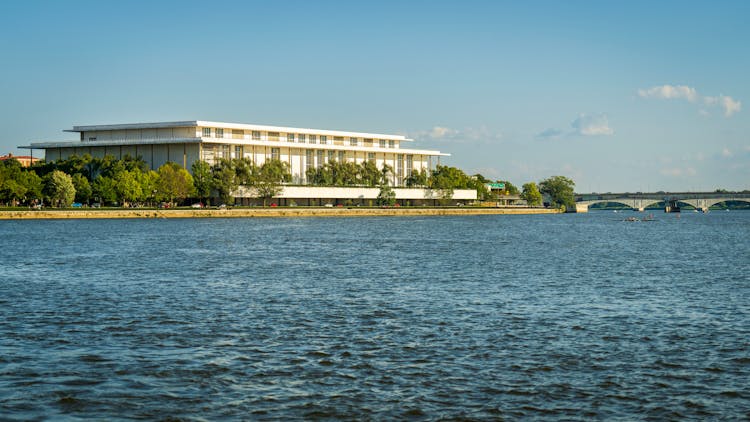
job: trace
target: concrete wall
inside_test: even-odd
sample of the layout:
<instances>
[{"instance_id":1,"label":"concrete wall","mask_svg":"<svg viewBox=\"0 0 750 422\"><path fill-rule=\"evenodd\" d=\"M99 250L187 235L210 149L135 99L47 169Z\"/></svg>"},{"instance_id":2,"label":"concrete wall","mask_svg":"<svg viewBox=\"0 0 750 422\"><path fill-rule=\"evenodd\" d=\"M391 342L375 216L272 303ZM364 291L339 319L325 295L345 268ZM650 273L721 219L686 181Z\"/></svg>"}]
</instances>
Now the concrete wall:
<instances>
[{"instance_id":1,"label":"concrete wall","mask_svg":"<svg viewBox=\"0 0 750 422\"><path fill-rule=\"evenodd\" d=\"M301 198L336 199L376 199L380 191L380 188L352 187L318 187L296 186L285 186L282 193L277 197L290 199ZM437 192L427 189L393 188L397 200L436 200L440 197ZM477 200L477 195L475 190L455 190L452 199L455 200ZM256 197L254 191L245 187L240 187L236 193L237 197Z\"/></svg>"}]
</instances>

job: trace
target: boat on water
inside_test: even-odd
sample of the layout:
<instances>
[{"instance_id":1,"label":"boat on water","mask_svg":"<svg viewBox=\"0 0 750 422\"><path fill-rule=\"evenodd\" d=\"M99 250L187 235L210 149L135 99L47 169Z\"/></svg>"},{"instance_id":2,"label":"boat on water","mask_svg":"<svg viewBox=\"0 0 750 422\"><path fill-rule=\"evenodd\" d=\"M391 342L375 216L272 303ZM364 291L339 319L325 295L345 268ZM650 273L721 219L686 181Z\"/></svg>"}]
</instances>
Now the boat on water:
<instances>
[{"instance_id":1,"label":"boat on water","mask_svg":"<svg viewBox=\"0 0 750 422\"><path fill-rule=\"evenodd\" d=\"M647 222L656 221L653 215L654 214L650 214L641 219L632 216L628 217L621 221L630 222Z\"/></svg>"}]
</instances>

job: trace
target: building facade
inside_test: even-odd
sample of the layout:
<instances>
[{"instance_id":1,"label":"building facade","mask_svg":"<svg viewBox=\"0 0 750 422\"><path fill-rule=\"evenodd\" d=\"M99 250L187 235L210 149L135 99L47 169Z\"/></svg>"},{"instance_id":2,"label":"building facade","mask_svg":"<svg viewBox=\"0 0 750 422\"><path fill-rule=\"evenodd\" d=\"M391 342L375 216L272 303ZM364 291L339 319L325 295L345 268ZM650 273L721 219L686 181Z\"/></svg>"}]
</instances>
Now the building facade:
<instances>
[{"instance_id":1,"label":"building facade","mask_svg":"<svg viewBox=\"0 0 750 422\"><path fill-rule=\"evenodd\" d=\"M39 157L27 156L17 156L10 153L0 157L0 161L3 161L11 159L15 159L20 163L22 167L29 167L38 161L39 161Z\"/></svg>"},{"instance_id":2,"label":"building facade","mask_svg":"<svg viewBox=\"0 0 750 422\"><path fill-rule=\"evenodd\" d=\"M100 158L110 155L120 159L126 156L141 157L151 169L155 169L167 162L176 162L188 170L196 160L202 160L212 165L222 159L247 158L261 166L265 161L275 159L288 163L292 178L292 185L307 185L306 174L308 169L320 167L331 161L361 163L367 160L374 161L379 169L386 164L394 168L390 183L394 187L401 187L412 172L432 169L439 163L440 157L449 155L439 151L404 148L405 144L414 141L403 136L382 134L218 122L194 120L190 121L79 126L65 131L78 134L79 140L63 142L41 142L19 147L34 150L44 150L46 161L54 161L76 155L88 154ZM454 192L454 199L473 199L469 192Z\"/></svg>"}]
</instances>

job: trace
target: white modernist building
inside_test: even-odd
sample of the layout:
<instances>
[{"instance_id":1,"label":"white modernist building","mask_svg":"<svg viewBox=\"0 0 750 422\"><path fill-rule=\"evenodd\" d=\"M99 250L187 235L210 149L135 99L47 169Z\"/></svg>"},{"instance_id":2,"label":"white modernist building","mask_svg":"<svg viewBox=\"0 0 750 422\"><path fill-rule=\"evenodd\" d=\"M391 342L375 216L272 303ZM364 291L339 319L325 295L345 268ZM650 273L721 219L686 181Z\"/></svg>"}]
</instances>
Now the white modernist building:
<instances>
[{"instance_id":1,"label":"white modernist building","mask_svg":"<svg viewBox=\"0 0 750 422\"><path fill-rule=\"evenodd\" d=\"M402 148L404 143L414 141L403 136L382 134L218 122L194 120L189 121L80 126L65 131L79 134L80 140L61 142L41 142L19 147L34 150L44 150L46 161L53 161L71 156L87 154L100 158L110 155L120 159L126 156L141 157L153 170L167 162L175 162L188 169L198 159L214 165L219 159L248 158L258 165L262 165L266 160L275 159L288 163L293 180L279 197L282 203L303 200L309 204L332 203L344 200L367 200L376 198L379 190L372 188L326 188L306 186L306 170L319 167L330 161L361 163L366 160L373 160L380 169L386 163L394 169L391 183L395 188L397 199L416 202L434 200L433 193L423 189L399 189L412 172L431 168L440 163L440 156L450 156L439 151ZM476 192L472 190L456 190L453 195L453 200L462 201L476 199ZM241 188L237 195L248 199L253 193Z\"/></svg>"}]
</instances>

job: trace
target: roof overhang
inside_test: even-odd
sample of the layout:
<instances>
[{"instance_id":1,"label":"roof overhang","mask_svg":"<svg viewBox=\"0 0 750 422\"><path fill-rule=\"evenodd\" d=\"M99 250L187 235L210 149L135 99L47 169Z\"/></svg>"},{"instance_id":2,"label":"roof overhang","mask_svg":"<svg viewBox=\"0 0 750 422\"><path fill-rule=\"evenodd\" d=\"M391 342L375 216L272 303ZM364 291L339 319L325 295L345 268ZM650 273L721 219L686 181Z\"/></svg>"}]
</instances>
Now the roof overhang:
<instances>
[{"instance_id":1,"label":"roof overhang","mask_svg":"<svg viewBox=\"0 0 750 422\"><path fill-rule=\"evenodd\" d=\"M41 149L64 148L81 148L103 146L117 146L140 145L165 144L201 143L202 138L176 138L174 139L157 139L139 140L113 140L91 141L75 141L53 142L44 142L32 143L26 146L18 146L18 148L27 149Z\"/></svg>"},{"instance_id":2,"label":"roof overhang","mask_svg":"<svg viewBox=\"0 0 750 422\"><path fill-rule=\"evenodd\" d=\"M77 132L121 130L153 129L187 127L218 127L228 129L252 130L272 132L295 133L299 133L332 136L367 138L406 141L414 141L402 135L395 135L372 133L344 131L289 127L248 124L195 120L189 121L158 122L103 125L96 125L76 126L63 132Z\"/></svg>"}]
</instances>

